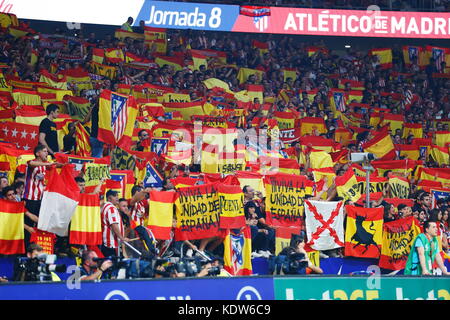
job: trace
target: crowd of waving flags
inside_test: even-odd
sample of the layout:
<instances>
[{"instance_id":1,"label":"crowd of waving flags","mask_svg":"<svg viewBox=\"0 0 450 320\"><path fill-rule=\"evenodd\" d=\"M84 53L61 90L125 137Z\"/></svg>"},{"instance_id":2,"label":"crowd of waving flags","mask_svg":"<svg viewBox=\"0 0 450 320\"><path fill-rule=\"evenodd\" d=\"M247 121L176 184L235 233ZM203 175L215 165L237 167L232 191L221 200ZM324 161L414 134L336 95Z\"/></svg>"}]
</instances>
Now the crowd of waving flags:
<instances>
[{"instance_id":1,"label":"crowd of waving flags","mask_svg":"<svg viewBox=\"0 0 450 320\"><path fill-rule=\"evenodd\" d=\"M396 224L383 224L380 210L363 210L347 206L348 218L345 232L343 225L343 202L321 202L304 200L306 195L315 195L335 180L338 196L359 203L365 196L365 171L354 163L343 176L336 177L333 167L338 163L347 163L347 146L356 141L356 135L366 131L370 137L361 147L376 156L370 189L373 194L381 193L385 185L391 186L393 199L409 198L410 181L394 173L410 173L427 188L434 188L436 198L450 189L450 168L425 168L419 159L423 154L441 165L449 163L450 132L438 131L431 137L424 137L421 124L408 124L402 115L390 114L389 109L373 108L362 103L364 83L329 75L329 79L338 79L328 96L336 122L335 136L329 139L321 136L329 131L323 118L309 117L294 110L276 111L274 102L279 99L287 104L293 96L307 95L312 102L318 90L294 92L288 89L281 90L276 97L264 97L261 83L265 70L245 68L227 64L225 52L214 50L193 50L181 39L188 51L166 56L167 44L166 29L146 28L144 35L120 30L114 35L120 40L130 36L155 49L155 59L151 60L128 53L119 48L98 48L93 45L71 39L85 49L91 47L92 52L89 71L80 67L58 71L56 67L40 71L39 82L24 81L17 76L0 73L0 171L12 182L14 170L25 171L27 161L33 158L32 150L38 144L39 122L46 117L45 107L53 103L60 107L61 115L56 121L60 146L71 122L76 122L76 154L56 154L56 161L72 165L50 172L39 224L39 229L63 236L69 234L73 244L101 244L101 229L99 204L95 197L79 193L76 185L62 182L91 166L92 181L106 180L101 190L113 189L129 200L132 186L139 183L155 188L162 187L162 166L167 174L174 165L200 163L203 177L192 173L187 177L172 179L177 192L151 191L149 218L146 225L158 239L167 240L171 235L174 213L176 218L175 237L180 240L192 240L220 236L225 239L225 264L232 274L249 274L249 232L245 224L241 187L249 185L264 195L268 223L278 228L298 228L305 221L309 246L316 251L344 247L348 256L381 258L384 265L397 268L401 265L400 249L386 245L386 239L400 237ZM234 93L223 80L213 78L205 79L206 95L191 101L189 89L176 92L171 88L148 83L138 85L120 84L117 91L101 90L98 101L99 110L98 139L113 148L112 157L92 158L89 140L90 123L82 123L91 106L89 100L80 96L81 90L95 89L97 82L105 79L116 80L118 64L139 70L172 66L175 70L225 67L234 68L243 90ZM5 204L0 211L0 241L3 254L22 253L23 225L20 221L24 213L20 204ZM405 63L427 66L431 57L437 61L449 61L449 48L405 46L403 50ZM259 143L239 141L239 127L247 127L247 115L256 109L262 112L250 122L258 134L264 134L280 142L279 146L270 148ZM383 69L389 69L392 64L392 49L380 48L369 51L371 56L376 56ZM404 136L415 135L411 145L394 144L390 133L402 127ZM382 92L381 96L391 96L396 102L407 101L406 109L419 98L411 94ZM14 37L28 37L34 30L20 33L14 15L6 15L10 22L6 27ZM39 41L46 45L53 40L53 45L68 46L69 39L40 35ZM137 142L139 130L146 130L151 138L141 144L145 151L135 151L130 147ZM362 127L362 114L353 111L354 106L368 113L373 130ZM306 164L308 154L314 180L301 175L300 168ZM251 45L263 54L269 49L267 43L253 41ZM326 48L310 47L307 55L328 54ZM285 79L297 77L298 69L283 69ZM299 141L302 148L299 153L290 144ZM417 223L408 220L409 230L416 230ZM34 62L39 52L32 51L29 61ZM246 84L249 76L255 76L256 84ZM449 118L434 121L438 122L450 124ZM387 170L395 174L384 178ZM447 75L444 69L436 77ZM106 174L102 166L111 167Z\"/></svg>"}]
</instances>

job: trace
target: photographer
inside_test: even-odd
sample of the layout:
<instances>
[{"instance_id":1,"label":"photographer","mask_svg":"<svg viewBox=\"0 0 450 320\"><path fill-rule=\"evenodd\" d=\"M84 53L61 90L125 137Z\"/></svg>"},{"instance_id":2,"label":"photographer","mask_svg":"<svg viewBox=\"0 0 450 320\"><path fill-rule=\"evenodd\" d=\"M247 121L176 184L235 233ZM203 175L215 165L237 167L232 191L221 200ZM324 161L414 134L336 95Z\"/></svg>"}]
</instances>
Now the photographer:
<instances>
[{"instance_id":1,"label":"photographer","mask_svg":"<svg viewBox=\"0 0 450 320\"><path fill-rule=\"evenodd\" d=\"M113 264L112 261L108 260L103 261L99 267L99 263L96 261L94 261L98 256L96 252L91 250L88 250L83 252L81 259L82 260L82 264L80 268L80 281L84 281L95 280L104 278L104 272L110 268L111 268Z\"/></svg>"}]
</instances>

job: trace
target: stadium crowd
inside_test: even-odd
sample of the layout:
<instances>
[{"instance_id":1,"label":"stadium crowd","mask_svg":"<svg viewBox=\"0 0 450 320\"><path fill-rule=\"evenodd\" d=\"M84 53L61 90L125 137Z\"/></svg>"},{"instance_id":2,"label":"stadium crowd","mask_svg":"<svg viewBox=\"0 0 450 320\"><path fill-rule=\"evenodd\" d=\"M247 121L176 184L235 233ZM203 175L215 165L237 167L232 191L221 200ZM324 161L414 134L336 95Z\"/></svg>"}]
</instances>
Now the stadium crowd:
<instances>
[{"instance_id":1,"label":"stadium crowd","mask_svg":"<svg viewBox=\"0 0 450 320\"><path fill-rule=\"evenodd\" d=\"M437 222L443 250L448 252L450 241L449 220L450 198L434 199L430 187L448 188L450 184L448 145L450 117L450 70L445 61L435 61L431 58L422 66L418 58L406 61L402 47L393 47L391 65L385 69L378 57L365 50L348 49L342 54L326 47L323 42L307 43L296 37L169 30L165 30L166 46L162 54L156 42L149 44L142 37L110 35L99 40L94 33L68 36L60 32L54 35L37 35L25 22L21 22L20 30L28 30L21 36L14 36L4 27L0 41L0 59L4 79L36 83L41 82L42 71L59 74L75 70L89 71L88 90L83 82L67 82L67 89L90 103L88 116L78 122L86 125L91 123L89 144L94 158L115 157L118 149L99 140L99 98L102 90L118 91L122 88L148 84L170 88L175 94L188 94L191 101L224 102L217 98L216 91L204 85L207 79L219 79L234 93L259 85L263 87L262 98L252 98L242 115L231 114L226 120L249 135L261 129L274 129L280 114L295 114L295 126L304 118L324 119L324 131L315 129L291 142L281 143L280 155L297 161L300 173L316 183L313 194L307 196L312 200L335 201L345 200L348 205L364 206L364 194L358 202L345 198L337 190L336 179L355 167L350 160L351 152L364 152L385 123L373 120L374 112L405 116L400 127L388 126L388 138L396 146L395 155L388 160L406 160L408 156L401 152L400 146L418 144L429 138L435 146L437 134L444 134L443 157L438 159L429 149L411 160L416 164L409 170L386 170L380 177L389 178L390 174L408 179L410 202L397 204L386 201L396 196L386 183L381 193L371 198L371 207L383 207L385 223L412 216L422 224L426 221ZM152 190L176 190L172 179L197 175L201 184L208 180L201 170L201 164L192 160L191 164L165 163L155 166L163 178L162 186L146 189L142 181L131 189L132 198L126 199L113 190L102 193L100 184L92 193L102 198L102 249L83 253L83 262L92 263L93 252L107 256L117 256L121 241L127 241L141 251L153 246L173 255L211 252L220 256L222 237L186 241L154 241L132 227L136 223L143 225L149 214L148 195ZM74 125L69 125L63 139L63 146L59 143L56 121L62 112L57 103L49 103L45 109L47 117L40 122L38 144L34 151L35 159L28 162L25 170L10 173L12 178L0 177L1 198L13 201L26 201L25 228L25 242L28 246L31 236L36 230L47 168L65 165L54 159L57 152L76 153L78 142ZM265 196L249 184L242 187L246 222L251 228L253 258L274 256L276 248L275 227L266 221ZM310 154L316 146L313 141L318 137L334 141L337 146L327 152L333 156L333 173L320 188L315 176ZM141 65L105 59L102 64L117 67L117 76L112 79L93 71L91 63L94 59L95 49L117 48L140 59ZM152 131L137 124L131 151L147 152ZM215 57L209 58L206 64L193 67L191 50L225 53L226 63ZM362 97L348 100L342 108L333 100L333 88L340 88L344 94L351 94L360 85ZM432 168L447 174L441 180L423 184L420 168ZM55 248L58 254L72 254L69 237L57 237ZM2 110L20 109L23 105L6 92L2 101ZM181 68L154 62L158 58L173 57L182 63ZM143 35L145 27L132 27L130 19L122 27L122 31ZM421 125L422 136L417 136L404 129L406 124ZM345 251L339 249L322 252L321 258L343 256ZM139 118L148 123L155 119L162 123L171 121L161 114L152 119L150 115ZM114 164L112 169L135 169L140 156L135 152L131 166L124 168ZM227 108L240 108L239 100L227 99ZM243 81L239 71L243 68L259 71L247 74ZM75 179L80 189L84 189L84 179L82 174ZM342 129L350 133L350 139L337 138ZM121 255L133 256L133 250L123 246ZM260 168L248 165L244 170L252 171ZM305 221L301 226L305 237ZM258 146L270 150L273 146ZM53 156L54 161L48 161L48 156Z\"/></svg>"}]
</instances>

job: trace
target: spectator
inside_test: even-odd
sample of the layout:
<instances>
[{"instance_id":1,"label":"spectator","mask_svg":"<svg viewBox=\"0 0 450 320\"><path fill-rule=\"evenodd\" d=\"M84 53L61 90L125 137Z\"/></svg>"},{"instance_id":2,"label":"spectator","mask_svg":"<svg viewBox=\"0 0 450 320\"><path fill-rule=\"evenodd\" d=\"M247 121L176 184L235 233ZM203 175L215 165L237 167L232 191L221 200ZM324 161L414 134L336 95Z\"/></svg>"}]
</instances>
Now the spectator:
<instances>
[{"instance_id":1,"label":"spectator","mask_svg":"<svg viewBox=\"0 0 450 320\"><path fill-rule=\"evenodd\" d=\"M43 145L47 148L48 153L53 156L57 152L59 152L59 147L57 137L57 132L56 123L53 121L58 118L59 112L59 107L54 104L49 104L46 109L47 117L42 120L39 126L39 143Z\"/></svg>"},{"instance_id":2,"label":"spectator","mask_svg":"<svg viewBox=\"0 0 450 320\"><path fill-rule=\"evenodd\" d=\"M63 141L63 152L68 153L75 153L76 147L76 140L75 136L76 132L76 123L72 122L68 124L68 134L64 136Z\"/></svg>"},{"instance_id":3,"label":"spectator","mask_svg":"<svg viewBox=\"0 0 450 320\"><path fill-rule=\"evenodd\" d=\"M2 192L4 188L7 188L5 187L9 186L9 182L7 177L5 176L0 176L0 192ZM3 194L1 197L3 198Z\"/></svg>"},{"instance_id":4,"label":"spectator","mask_svg":"<svg viewBox=\"0 0 450 320\"><path fill-rule=\"evenodd\" d=\"M424 233L419 234L414 241L405 269L405 275L432 275L432 264L436 261L438 268L442 271L443 275L449 275L446 268L443 263L441 255L439 253L439 244L437 238L438 229L436 223L437 222L425 221L423 228L424 228Z\"/></svg>"}]
</instances>

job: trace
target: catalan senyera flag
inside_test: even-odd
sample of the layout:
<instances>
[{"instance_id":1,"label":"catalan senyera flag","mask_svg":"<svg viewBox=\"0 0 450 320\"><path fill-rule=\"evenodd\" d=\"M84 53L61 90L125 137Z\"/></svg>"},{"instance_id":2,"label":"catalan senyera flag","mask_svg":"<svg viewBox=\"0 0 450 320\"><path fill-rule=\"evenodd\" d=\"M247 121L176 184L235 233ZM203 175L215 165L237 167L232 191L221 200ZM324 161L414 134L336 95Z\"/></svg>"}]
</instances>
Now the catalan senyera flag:
<instances>
[{"instance_id":1,"label":"catalan senyera flag","mask_svg":"<svg viewBox=\"0 0 450 320\"><path fill-rule=\"evenodd\" d=\"M379 61L382 69L388 69L392 68L392 57L393 59L392 53L392 49L388 48L380 48L376 49L369 50L369 54L373 56L374 55L378 56Z\"/></svg>"},{"instance_id":2,"label":"catalan senyera flag","mask_svg":"<svg viewBox=\"0 0 450 320\"><path fill-rule=\"evenodd\" d=\"M395 147L398 152L400 157L405 157L408 159L414 160L418 160L420 156L420 153L419 146L412 144L413 145L395 144Z\"/></svg>"},{"instance_id":3,"label":"catalan senyera flag","mask_svg":"<svg viewBox=\"0 0 450 320\"><path fill-rule=\"evenodd\" d=\"M350 206L346 206L347 215L347 219L345 241L345 256L361 257L366 258L378 258L381 252L383 225L383 216L384 212L383 208L369 208Z\"/></svg>"},{"instance_id":4,"label":"catalan senyera flag","mask_svg":"<svg viewBox=\"0 0 450 320\"><path fill-rule=\"evenodd\" d=\"M450 162L450 156L448 147L441 147L436 145L432 145L430 150L430 154L433 159L441 166L442 165L448 165Z\"/></svg>"},{"instance_id":5,"label":"catalan senyera flag","mask_svg":"<svg viewBox=\"0 0 450 320\"><path fill-rule=\"evenodd\" d=\"M383 126L389 124L390 129L394 134L396 130L399 129L401 130L403 128L404 120L404 116L400 114L399 115L395 114L388 113L384 113L383 118L383 120L381 124Z\"/></svg>"},{"instance_id":6,"label":"catalan senyera flag","mask_svg":"<svg viewBox=\"0 0 450 320\"><path fill-rule=\"evenodd\" d=\"M173 222L174 210L173 212L174 204L175 200L177 196L177 192L163 191L159 191L153 190L148 194L150 195L149 204L149 210L148 227L152 232L156 239L165 240L171 240L171 231Z\"/></svg>"},{"instance_id":7,"label":"catalan senyera flag","mask_svg":"<svg viewBox=\"0 0 450 320\"><path fill-rule=\"evenodd\" d=\"M127 96L116 93L109 90L103 90L100 95L99 108L98 139L111 145L123 146L130 146L133 133L133 130L138 110L134 98L131 96Z\"/></svg>"},{"instance_id":8,"label":"catalan senyera flag","mask_svg":"<svg viewBox=\"0 0 450 320\"><path fill-rule=\"evenodd\" d=\"M8 255L25 253L24 238L24 217L25 209L24 202L16 202L0 199L0 254Z\"/></svg>"},{"instance_id":9,"label":"catalan senyera flag","mask_svg":"<svg viewBox=\"0 0 450 320\"><path fill-rule=\"evenodd\" d=\"M81 123L77 123L76 126L76 131L75 135L76 143L76 154L81 156L84 157L89 157L91 154L91 148L89 139L90 137L89 133L87 131Z\"/></svg>"},{"instance_id":10,"label":"catalan senyera flag","mask_svg":"<svg viewBox=\"0 0 450 320\"><path fill-rule=\"evenodd\" d=\"M376 134L372 139L362 145L365 152L369 152L374 154L378 159L383 160L390 160L395 159L396 155L395 152L395 148L393 144L392 139L388 132L388 128L386 126Z\"/></svg>"},{"instance_id":11,"label":"catalan senyera flag","mask_svg":"<svg viewBox=\"0 0 450 320\"><path fill-rule=\"evenodd\" d=\"M450 141L450 131L436 131L435 134L435 144L440 147L446 147L446 143L447 145Z\"/></svg>"},{"instance_id":12,"label":"catalan senyera flag","mask_svg":"<svg viewBox=\"0 0 450 320\"><path fill-rule=\"evenodd\" d=\"M98 194L80 194L80 200L71 221L69 241L71 244L90 245L98 245L102 244L102 230L100 206L100 202Z\"/></svg>"},{"instance_id":13,"label":"catalan senyera flag","mask_svg":"<svg viewBox=\"0 0 450 320\"><path fill-rule=\"evenodd\" d=\"M383 231L381 253L379 264L381 268L393 270L399 270L404 269L414 240L421 231L419 222L413 216L394 221L385 223L383 225Z\"/></svg>"},{"instance_id":14,"label":"catalan senyera flag","mask_svg":"<svg viewBox=\"0 0 450 320\"><path fill-rule=\"evenodd\" d=\"M323 133L327 133L327 131L324 119L319 117L307 117L300 119L300 124L301 136L307 135L309 134L313 134L317 132L321 134Z\"/></svg>"},{"instance_id":15,"label":"catalan senyera flag","mask_svg":"<svg viewBox=\"0 0 450 320\"><path fill-rule=\"evenodd\" d=\"M343 176L337 176L335 180L336 189L339 197L341 197L345 200L349 200L355 202L359 200L361 196L360 191L358 187L358 182L354 173L350 167Z\"/></svg>"},{"instance_id":16,"label":"catalan senyera flag","mask_svg":"<svg viewBox=\"0 0 450 320\"><path fill-rule=\"evenodd\" d=\"M422 124L406 123L404 123L403 128L403 138L407 138L409 135L413 135L416 138L421 138L423 137L423 133Z\"/></svg>"},{"instance_id":17,"label":"catalan senyera flag","mask_svg":"<svg viewBox=\"0 0 450 320\"><path fill-rule=\"evenodd\" d=\"M249 225L244 228L240 229L228 229L227 234L224 240L224 268L232 275L238 276L247 275L252 275L251 251L252 253L251 242L251 231Z\"/></svg>"},{"instance_id":18,"label":"catalan senyera flag","mask_svg":"<svg viewBox=\"0 0 450 320\"><path fill-rule=\"evenodd\" d=\"M220 219L220 228L225 229L235 229L239 228L244 227L246 223L245 219L244 210L244 201L243 194L242 190L239 185L226 185L222 184L217 186L219 198L219 203L221 212Z\"/></svg>"},{"instance_id":19,"label":"catalan senyera flag","mask_svg":"<svg viewBox=\"0 0 450 320\"><path fill-rule=\"evenodd\" d=\"M237 79L238 79L240 84L247 82L249 76L254 75L255 75L256 79L256 83L258 83L259 84L263 78L265 72L260 70L247 68L240 68L238 72Z\"/></svg>"}]
</instances>

